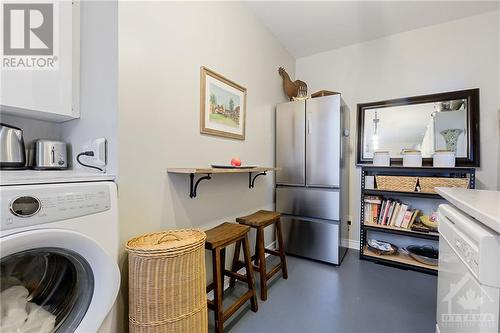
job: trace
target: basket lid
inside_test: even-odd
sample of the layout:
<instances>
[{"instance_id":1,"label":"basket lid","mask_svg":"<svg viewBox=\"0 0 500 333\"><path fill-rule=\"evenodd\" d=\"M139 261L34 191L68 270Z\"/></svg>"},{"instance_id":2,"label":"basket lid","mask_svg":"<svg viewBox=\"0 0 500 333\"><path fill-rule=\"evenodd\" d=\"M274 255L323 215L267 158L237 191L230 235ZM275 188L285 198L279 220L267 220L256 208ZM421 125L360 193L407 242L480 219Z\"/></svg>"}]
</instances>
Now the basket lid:
<instances>
[{"instance_id":1,"label":"basket lid","mask_svg":"<svg viewBox=\"0 0 500 333\"><path fill-rule=\"evenodd\" d=\"M201 229L181 229L177 230L172 230L147 234L130 239L126 245L127 252L133 252L137 251L142 252L173 252L197 246L205 241L206 235Z\"/></svg>"}]
</instances>

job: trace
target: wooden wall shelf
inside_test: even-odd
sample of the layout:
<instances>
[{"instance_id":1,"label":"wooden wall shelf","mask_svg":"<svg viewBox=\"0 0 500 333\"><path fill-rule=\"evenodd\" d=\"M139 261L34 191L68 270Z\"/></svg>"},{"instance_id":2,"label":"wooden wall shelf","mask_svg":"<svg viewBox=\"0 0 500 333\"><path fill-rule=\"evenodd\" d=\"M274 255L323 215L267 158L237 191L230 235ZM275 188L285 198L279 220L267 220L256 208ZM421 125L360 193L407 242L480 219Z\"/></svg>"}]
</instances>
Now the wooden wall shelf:
<instances>
[{"instance_id":1,"label":"wooden wall shelf","mask_svg":"<svg viewBox=\"0 0 500 333\"><path fill-rule=\"evenodd\" d=\"M195 198L197 195L197 189L200 182L204 180L210 180L212 174L231 174L248 173L249 179L249 188L253 188L255 184L255 181L258 176L265 175L270 171L276 171L280 169L273 167L255 167L247 168L243 167L241 168L167 168L167 173L182 174L188 174L190 177L190 198ZM195 175L204 175L206 176L199 177L195 182Z\"/></svg>"},{"instance_id":2,"label":"wooden wall shelf","mask_svg":"<svg viewBox=\"0 0 500 333\"><path fill-rule=\"evenodd\" d=\"M217 174L238 173L251 173L260 172L275 171L279 168L269 167L255 167L253 168L168 168L167 171L169 173L192 174Z\"/></svg>"}]
</instances>

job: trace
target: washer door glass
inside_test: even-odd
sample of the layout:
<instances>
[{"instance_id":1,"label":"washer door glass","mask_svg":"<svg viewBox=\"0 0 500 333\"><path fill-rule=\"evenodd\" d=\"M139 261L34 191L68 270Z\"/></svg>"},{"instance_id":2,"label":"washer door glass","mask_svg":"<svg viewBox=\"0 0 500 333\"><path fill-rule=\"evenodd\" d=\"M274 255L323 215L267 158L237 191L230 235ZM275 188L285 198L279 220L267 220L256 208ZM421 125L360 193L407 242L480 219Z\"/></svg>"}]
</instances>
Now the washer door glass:
<instances>
[{"instance_id":1,"label":"washer door glass","mask_svg":"<svg viewBox=\"0 0 500 333\"><path fill-rule=\"evenodd\" d=\"M94 278L91 267L83 257L75 252L60 248L36 248L12 254L1 259L0 264L0 272L1 276L0 285L0 301L1 315L0 332L5 333L16 332L33 332L46 333L50 332L69 333L75 331L85 314L90 304L94 288Z\"/></svg>"}]
</instances>

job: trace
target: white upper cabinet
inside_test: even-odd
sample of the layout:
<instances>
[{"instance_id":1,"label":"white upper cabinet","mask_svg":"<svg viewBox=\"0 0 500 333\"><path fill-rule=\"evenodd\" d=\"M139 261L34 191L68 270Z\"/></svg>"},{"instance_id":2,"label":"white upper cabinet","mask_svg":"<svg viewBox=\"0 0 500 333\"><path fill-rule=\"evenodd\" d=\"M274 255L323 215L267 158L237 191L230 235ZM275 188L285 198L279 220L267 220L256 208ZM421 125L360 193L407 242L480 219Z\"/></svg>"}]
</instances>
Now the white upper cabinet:
<instances>
[{"instance_id":1,"label":"white upper cabinet","mask_svg":"<svg viewBox=\"0 0 500 333\"><path fill-rule=\"evenodd\" d=\"M57 1L42 3L11 3L2 5L2 13L0 17L5 18L3 33L4 42L2 46L0 113L58 122L79 118L80 114L79 102L80 76L80 11L78 2Z\"/></svg>"}]
</instances>

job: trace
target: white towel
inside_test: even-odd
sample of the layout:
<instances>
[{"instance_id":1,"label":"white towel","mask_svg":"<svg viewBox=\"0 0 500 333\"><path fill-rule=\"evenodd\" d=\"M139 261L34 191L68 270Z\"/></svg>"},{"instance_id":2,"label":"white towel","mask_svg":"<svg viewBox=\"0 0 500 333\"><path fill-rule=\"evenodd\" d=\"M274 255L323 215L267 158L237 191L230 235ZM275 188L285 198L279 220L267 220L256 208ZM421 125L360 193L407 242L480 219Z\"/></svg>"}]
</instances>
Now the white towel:
<instances>
[{"instance_id":1,"label":"white towel","mask_svg":"<svg viewBox=\"0 0 500 333\"><path fill-rule=\"evenodd\" d=\"M55 326L55 321L56 317L41 307L34 303L28 302L28 319L18 332L21 333L48 333L52 332Z\"/></svg>"},{"instance_id":2,"label":"white towel","mask_svg":"<svg viewBox=\"0 0 500 333\"><path fill-rule=\"evenodd\" d=\"M24 286L13 286L0 293L1 320L0 329L1 332L17 332L17 329L23 326L28 317L27 306L27 299L29 292Z\"/></svg>"},{"instance_id":3,"label":"white towel","mask_svg":"<svg viewBox=\"0 0 500 333\"><path fill-rule=\"evenodd\" d=\"M26 301L30 292L23 286L13 286L1 292L0 297L1 316L0 333L49 333L54 330L56 317L41 307L34 303Z\"/></svg>"}]
</instances>

